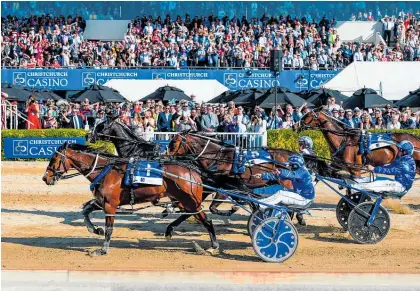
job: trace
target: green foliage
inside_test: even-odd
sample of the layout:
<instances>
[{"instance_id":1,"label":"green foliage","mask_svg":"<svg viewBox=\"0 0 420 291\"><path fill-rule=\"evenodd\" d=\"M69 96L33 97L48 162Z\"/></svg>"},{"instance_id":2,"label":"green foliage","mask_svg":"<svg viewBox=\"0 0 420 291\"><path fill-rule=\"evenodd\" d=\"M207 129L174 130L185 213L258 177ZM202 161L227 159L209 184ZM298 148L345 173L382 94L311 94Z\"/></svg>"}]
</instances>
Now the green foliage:
<instances>
[{"instance_id":1,"label":"green foliage","mask_svg":"<svg viewBox=\"0 0 420 291\"><path fill-rule=\"evenodd\" d=\"M27 160L31 161L35 160L40 161L46 161L49 159L8 159L4 157L3 138L26 138L24 137L32 138L37 138L48 137L52 138L59 137L86 137L87 131L80 129L41 129L39 130L2 130L1 133L2 144L1 149L1 156L2 160L11 160L22 161ZM106 152L110 153L114 153L114 147L112 143L101 141L99 141L94 144L86 143L94 148L100 149Z\"/></svg>"},{"instance_id":2,"label":"green foliage","mask_svg":"<svg viewBox=\"0 0 420 291\"><path fill-rule=\"evenodd\" d=\"M328 145L321 131L319 130L306 130L299 133L299 134L291 129L279 129L277 130L269 130L267 134L268 144L269 147L278 148L282 148L295 151L298 151L298 141L299 137L303 136L307 136L311 137L314 143L314 150L316 155L325 158L330 158L330 153ZM392 130L392 132L403 132L413 134L420 137L420 129L403 129L401 130ZM373 130L370 132L390 132L387 130Z\"/></svg>"}]
</instances>

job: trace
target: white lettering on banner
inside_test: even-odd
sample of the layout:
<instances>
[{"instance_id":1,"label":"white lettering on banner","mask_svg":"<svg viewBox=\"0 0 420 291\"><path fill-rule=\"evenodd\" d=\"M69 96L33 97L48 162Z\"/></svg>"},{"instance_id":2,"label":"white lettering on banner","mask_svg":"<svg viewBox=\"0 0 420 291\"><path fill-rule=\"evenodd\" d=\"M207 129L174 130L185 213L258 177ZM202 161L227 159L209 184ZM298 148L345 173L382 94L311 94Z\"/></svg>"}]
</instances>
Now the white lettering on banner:
<instances>
[{"instance_id":1,"label":"white lettering on banner","mask_svg":"<svg viewBox=\"0 0 420 291\"><path fill-rule=\"evenodd\" d=\"M28 71L27 76L32 77L67 77L68 75L68 73L64 71L62 72L47 72L43 71L45 72L29 72Z\"/></svg>"},{"instance_id":2,"label":"white lettering on banner","mask_svg":"<svg viewBox=\"0 0 420 291\"><path fill-rule=\"evenodd\" d=\"M250 88L254 87L259 88L271 88L277 85L278 86L280 86L280 81L278 80L255 79L254 79L243 79L239 80L238 84L240 88Z\"/></svg>"},{"instance_id":3,"label":"white lettering on banner","mask_svg":"<svg viewBox=\"0 0 420 291\"><path fill-rule=\"evenodd\" d=\"M51 155L60 147L56 146L54 147L48 146L50 147L30 147L29 150L30 155L38 156L43 155Z\"/></svg>"},{"instance_id":4,"label":"white lettering on banner","mask_svg":"<svg viewBox=\"0 0 420 291\"><path fill-rule=\"evenodd\" d=\"M95 76L102 77L106 77L110 78L119 77L137 77L138 75L138 73L136 72L99 72L95 74L97 75Z\"/></svg>"},{"instance_id":5,"label":"white lettering on banner","mask_svg":"<svg viewBox=\"0 0 420 291\"><path fill-rule=\"evenodd\" d=\"M272 78L274 77L272 73L256 73L251 71L252 73L252 78ZM248 76L244 73L239 73L238 76L241 77L245 77Z\"/></svg>"},{"instance_id":6,"label":"white lettering on banner","mask_svg":"<svg viewBox=\"0 0 420 291\"><path fill-rule=\"evenodd\" d=\"M68 81L67 79L59 78L51 78L45 79L47 78L44 78L40 79L27 79L27 85L31 87L67 87L68 85Z\"/></svg>"},{"instance_id":7,"label":"white lettering on banner","mask_svg":"<svg viewBox=\"0 0 420 291\"><path fill-rule=\"evenodd\" d=\"M166 73L166 77L173 78L208 78L208 73L189 72L185 73L181 73L175 72L177 73Z\"/></svg>"}]
</instances>

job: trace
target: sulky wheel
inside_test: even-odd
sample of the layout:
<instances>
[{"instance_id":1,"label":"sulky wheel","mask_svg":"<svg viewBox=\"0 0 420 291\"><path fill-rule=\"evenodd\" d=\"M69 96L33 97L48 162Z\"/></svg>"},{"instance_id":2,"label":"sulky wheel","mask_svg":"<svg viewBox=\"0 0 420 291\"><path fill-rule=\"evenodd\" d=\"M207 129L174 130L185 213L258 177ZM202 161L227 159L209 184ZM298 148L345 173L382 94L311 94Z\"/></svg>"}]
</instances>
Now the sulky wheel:
<instances>
[{"instance_id":1,"label":"sulky wheel","mask_svg":"<svg viewBox=\"0 0 420 291\"><path fill-rule=\"evenodd\" d=\"M256 227L252 239L253 247L257 255L263 260L267 262L275 262L280 263L290 258L295 252L298 246L298 232L292 223L287 220L282 220L277 217L272 217L267 219Z\"/></svg>"},{"instance_id":2,"label":"sulky wheel","mask_svg":"<svg viewBox=\"0 0 420 291\"><path fill-rule=\"evenodd\" d=\"M264 220L271 217L275 216L280 215L279 211L275 210L271 208L267 208L264 210L260 209L252 213L248 220L247 227L248 233L252 239L252 236L256 227ZM292 221L289 215L287 215L288 220Z\"/></svg>"},{"instance_id":3,"label":"sulky wheel","mask_svg":"<svg viewBox=\"0 0 420 291\"><path fill-rule=\"evenodd\" d=\"M350 213L348 220L348 227L350 235L358 242L364 244L375 244L382 240L388 233L390 229L390 217L387 210L382 206L380 206L371 225L367 227L367 223L371 214L373 211L375 204L374 202L365 202L356 206Z\"/></svg>"},{"instance_id":4,"label":"sulky wheel","mask_svg":"<svg viewBox=\"0 0 420 291\"><path fill-rule=\"evenodd\" d=\"M348 218L350 213L353 208L344 198L341 198L337 205L336 210L336 216L339 223L344 229L345 230L347 230ZM347 198L354 202L355 204L359 204L363 202L370 201L372 201L370 197L365 195L365 198L361 202L362 194L360 192L354 193L345 196Z\"/></svg>"}]
</instances>

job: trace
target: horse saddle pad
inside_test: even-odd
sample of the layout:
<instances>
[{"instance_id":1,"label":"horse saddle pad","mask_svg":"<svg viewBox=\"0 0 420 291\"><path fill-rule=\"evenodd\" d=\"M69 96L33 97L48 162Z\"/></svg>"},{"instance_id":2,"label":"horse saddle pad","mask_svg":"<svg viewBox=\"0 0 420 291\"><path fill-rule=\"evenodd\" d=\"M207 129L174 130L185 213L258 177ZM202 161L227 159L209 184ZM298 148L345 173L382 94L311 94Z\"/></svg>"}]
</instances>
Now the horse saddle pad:
<instances>
[{"instance_id":1,"label":"horse saddle pad","mask_svg":"<svg viewBox=\"0 0 420 291\"><path fill-rule=\"evenodd\" d=\"M132 186L137 187L142 184L157 185L163 185L163 176L161 172L155 170L162 170L162 166L159 162L145 161L136 161L138 162L128 163L127 170L125 174L125 179L124 179L126 186Z\"/></svg>"},{"instance_id":2,"label":"horse saddle pad","mask_svg":"<svg viewBox=\"0 0 420 291\"><path fill-rule=\"evenodd\" d=\"M389 133L384 133L382 134L372 134L371 138L370 149L370 150L374 150L380 148L386 147L395 144L393 140L392 139L392 135Z\"/></svg>"},{"instance_id":3,"label":"horse saddle pad","mask_svg":"<svg viewBox=\"0 0 420 291\"><path fill-rule=\"evenodd\" d=\"M272 160L270 153L264 150L256 150L252 151L243 151L241 154L239 151L235 151L234 160L234 164L232 168L233 173L241 174L245 172L245 168L251 165L255 164L259 164L271 162Z\"/></svg>"}]
</instances>

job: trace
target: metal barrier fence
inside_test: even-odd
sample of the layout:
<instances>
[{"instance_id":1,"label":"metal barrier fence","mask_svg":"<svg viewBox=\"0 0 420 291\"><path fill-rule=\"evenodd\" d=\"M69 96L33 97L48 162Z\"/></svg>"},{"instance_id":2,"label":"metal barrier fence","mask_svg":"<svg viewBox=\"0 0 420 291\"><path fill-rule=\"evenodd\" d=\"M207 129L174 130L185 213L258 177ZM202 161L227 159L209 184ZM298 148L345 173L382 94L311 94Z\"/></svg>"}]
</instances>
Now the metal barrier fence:
<instances>
[{"instance_id":1,"label":"metal barrier fence","mask_svg":"<svg viewBox=\"0 0 420 291\"><path fill-rule=\"evenodd\" d=\"M205 135L214 138L218 139L229 144L231 144L244 149L251 149L256 148L263 147L267 146L267 132L257 133L234 133L218 132L213 133L205 133ZM166 148L170 141L179 132L145 132L141 133L141 137L148 141L156 142L161 144L162 151L166 150Z\"/></svg>"}]
</instances>

